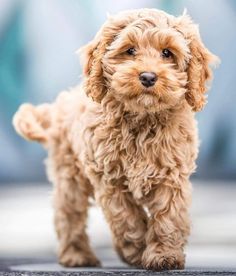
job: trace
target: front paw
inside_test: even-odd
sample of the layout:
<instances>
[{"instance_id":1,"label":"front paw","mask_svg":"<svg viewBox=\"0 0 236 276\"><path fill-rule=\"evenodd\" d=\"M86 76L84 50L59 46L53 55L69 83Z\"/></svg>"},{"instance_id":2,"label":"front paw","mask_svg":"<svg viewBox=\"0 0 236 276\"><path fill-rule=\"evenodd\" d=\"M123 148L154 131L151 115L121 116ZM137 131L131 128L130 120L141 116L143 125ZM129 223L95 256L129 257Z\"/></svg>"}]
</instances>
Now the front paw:
<instances>
[{"instance_id":1,"label":"front paw","mask_svg":"<svg viewBox=\"0 0 236 276\"><path fill-rule=\"evenodd\" d=\"M163 251L153 252L151 251L147 248L144 252L142 258L142 264L143 268L151 270L160 271L167 270L171 270L184 269L185 261L185 256L182 251L176 251L168 249L162 252Z\"/></svg>"},{"instance_id":2,"label":"front paw","mask_svg":"<svg viewBox=\"0 0 236 276\"><path fill-rule=\"evenodd\" d=\"M119 245L116 244L115 248L122 261L130 265L130 266L139 267L141 268L141 262L144 246L143 244L136 247L133 243L129 242L124 243Z\"/></svg>"},{"instance_id":3,"label":"front paw","mask_svg":"<svg viewBox=\"0 0 236 276\"><path fill-rule=\"evenodd\" d=\"M66 267L86 267L101 266L100 262L93 253L89 250L83 250L79 249L72 245L63 250L59 253L59 263Z\"/></svg>"}]
</instances>

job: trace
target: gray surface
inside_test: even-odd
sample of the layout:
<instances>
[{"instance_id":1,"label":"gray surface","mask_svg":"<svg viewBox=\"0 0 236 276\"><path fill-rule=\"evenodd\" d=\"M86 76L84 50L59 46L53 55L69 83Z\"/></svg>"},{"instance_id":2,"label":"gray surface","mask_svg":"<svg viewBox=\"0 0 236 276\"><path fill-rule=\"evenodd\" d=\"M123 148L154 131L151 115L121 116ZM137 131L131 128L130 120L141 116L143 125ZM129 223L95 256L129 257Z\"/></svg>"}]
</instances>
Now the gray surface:
<instances>
[{"instance_id":1,"label":"gray surface","mask_svg":"<svg viewBox=\"0 0 236 276\"><path fill-rule=\"evenodd\" d=\"M186 251L187 258L186 265L186 270L157 273L143 270L132 269L121 262L112 248L110 234L108 227L104 220L102 212L95 206L91 208L89 216L88 228L89 236L91 237L92 245L102 262L103 268L85 268L67 269L57 264L56 257L56 240L52 222L53 218L51 203L51 185L42 185L9 186L1 189L0 198L0 216L1 220L0 235L0 275L105 275L220 275L236 275L236 185L233 183L217 183L199 182L194 184L193 194L192 219L192 232L189 244Z\"/></svg>"},{"instance_id":2,"label":"gray surface","mask_svg":"<svg viewBox=\"0 0 236 276\"><path fill-rule=\"evenodd\" d=\"M102 268L65 268L57 264L55 259L44 259L40 258L36 259L21 259L0 259L0 275L65 275L158 275L222 275L236 275L236 269L222 268L214 268L210 267L206 268L202 268L188 267L184 270L167 271L159 272L150 271L132 268L123 266L124 267L109 266ZM109 257L105 255L107 251L103 251L101 248L100 253L101 259L106 262Z\"/></svg>"}]
</instances>

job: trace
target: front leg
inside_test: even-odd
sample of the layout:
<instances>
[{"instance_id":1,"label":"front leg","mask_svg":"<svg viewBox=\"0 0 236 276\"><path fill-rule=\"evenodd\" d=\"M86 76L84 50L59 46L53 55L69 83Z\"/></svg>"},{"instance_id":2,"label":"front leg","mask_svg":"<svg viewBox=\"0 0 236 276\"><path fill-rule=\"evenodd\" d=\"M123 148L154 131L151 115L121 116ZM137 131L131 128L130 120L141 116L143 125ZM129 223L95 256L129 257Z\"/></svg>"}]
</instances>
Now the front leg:
<instances>
[{"instance_id":1,"label":"front leg","mask_svg":"<svg viewBox=\"0 0 236 276\"><path fill-rule=\"evenodd\" d=\"M143 254L142 261L143 268L158 270L179 269L183 269L185 264L185 260L184 247L187 242L187 238L190 231L190 223L188 211L191 196L190 189L191 191L190 183L186 180L178 186L176 184L168 183L158 186L147 205L150 213L150 218L146 235L146 248Z\"/></svg>"},{"instance_id":2,"label":"front leg","mask_svg":"<svg viewBox=\"0 0 236 276\"><path fill-rule=\"evenodd\" d=\"M146 214L142 208L135 203L133 199L131 194L122 190L119 186L108 187L102 191L100 190L96 195L96 197L103 210L107 221L112 231L114 244L117 251L122 260L126 262L131 265L141 266L141 260L143 252L145 248L145 241L146 225L147 219Z\"/></svg>"}]
</instances>

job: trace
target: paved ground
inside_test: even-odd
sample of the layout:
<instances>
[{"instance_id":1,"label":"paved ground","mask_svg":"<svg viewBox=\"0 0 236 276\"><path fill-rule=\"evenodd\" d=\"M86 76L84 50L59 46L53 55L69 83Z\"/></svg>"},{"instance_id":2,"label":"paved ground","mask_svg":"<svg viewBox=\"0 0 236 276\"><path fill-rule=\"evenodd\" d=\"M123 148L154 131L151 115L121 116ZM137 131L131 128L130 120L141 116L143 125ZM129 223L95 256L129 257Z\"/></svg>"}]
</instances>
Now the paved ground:
<instances>
[{"instance_id":1,"label":"paved ground","mask_svg":"<svg viewBox=\"0 0 236 276\"><path fill-rule=\"evenodd\" d=\"M53 276L62 275L118 275L126 276L130 275L143 275L147 276L152 275L236 275L236 269L229 268L207 267L203 268L199 267L188 267L184 270L180 271L172 271L156 272L138 269L131 268L123 266L108 266L101 268L85 268L67 269L62 267L57 264L55 259L46 258L48 259L4 259L0 260L0 275L13 276L22 275L20 276L33 275L49 275ZM107 257L103 255L103 258ZM102 252L99 253L103 254Z\"/></svg>"},{"instance_id":2,"label":"paved ground","mask_svg":"<svg viewBox=\"0 0 236 276\"><path fill-rule=\"evenodd\" d=\"M142 270L132 269L124 265L118 258L111 245L110 233L100 210L94 207L90 211L88 230L91 237L92 244L103 265L102 269L81 268L79 269L66 269L58 265L55 258L56 241L52 224L52 210L50 200L51 189L49 185L44 185L14 186L10 185L0 190L0 219L1 223L0 232L0 275L83 275L156 275L157 272L150 272ZM193 227L192 233L189 245L187 249L187 268L183 271L177 271L158 273L161 275L236 275L236 183L194 183L192 215Z\"/></svg>"}]
</instances>

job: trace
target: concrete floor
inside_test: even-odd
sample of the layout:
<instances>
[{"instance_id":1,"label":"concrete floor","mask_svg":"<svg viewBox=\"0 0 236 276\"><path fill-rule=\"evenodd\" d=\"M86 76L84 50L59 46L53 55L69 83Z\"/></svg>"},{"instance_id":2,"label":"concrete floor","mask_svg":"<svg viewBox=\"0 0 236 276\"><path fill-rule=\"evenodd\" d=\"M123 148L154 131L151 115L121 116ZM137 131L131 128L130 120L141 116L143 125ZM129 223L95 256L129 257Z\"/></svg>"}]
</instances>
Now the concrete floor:
<instances>
[{"instance_id":1,"label":"concrete floor","mask_svg":"<svg viewBox=\"0 0 236 276\"><path fill-rule=\"evenodd\" d=\"M53 216L51 204L51 188L49 184L33 185L22 185L10 185L1 187L0 192L0 216L1 220L0 235L0 275L10 275L10 271L17 273L12 275L31 275L32 271L36 275L61 275L67 273L78 273L82 275L89 275L94 274L105 275L109 274L120 275L152 275L148 272L129 268L120 261L112 248L110 232L99 208L92 207L89 214L88 231L91 238L92 244L101 260L103 265L103 269L90 269L86 268L74 269L65 269L58 265L56 261L56 240L53 228ZM186 270L181 272L180 271L168 272L168 275L236 275L236 183L224 183L194 182L192 217L193 224L192 233L189 244L186 251L187 257ZM6 272L7 270L9 274L2 274Z\"/></svg>"}]
</instances>

